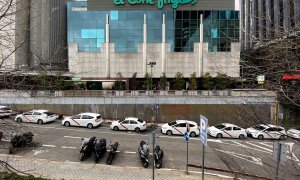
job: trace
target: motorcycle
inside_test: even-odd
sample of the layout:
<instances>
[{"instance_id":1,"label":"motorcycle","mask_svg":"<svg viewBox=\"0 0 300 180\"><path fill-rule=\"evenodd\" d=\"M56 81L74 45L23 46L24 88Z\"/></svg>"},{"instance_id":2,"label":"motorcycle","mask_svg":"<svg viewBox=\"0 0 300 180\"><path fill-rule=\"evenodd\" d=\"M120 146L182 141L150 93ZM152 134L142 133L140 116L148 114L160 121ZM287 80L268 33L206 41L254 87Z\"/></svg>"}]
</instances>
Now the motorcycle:
<instances>
[{"instance_id":1,"label":"motorcycle","mask_svg":"<svg viewBox=\"0 0 300 180\"><path fill-rule=\"evenodd\" d=\"M164 151L160 148L161 147L157 145L154 150L154 157L155 167L157 168L161 168L162 166L163 152Z\"/></svg>"},{"instance_id":2,"label":"motorcycle","mask_svg":"<svg viewBox=\"0 0 300 180\"><path fill-rule=\"evenodd\" d=\"M95 136L91 137L90 139L84 138L82 140L80 154L80 161L82 161L86 158L91 156L92 152L94 152L94 149L96 138Z\"/></svg>"},{"instance_id":3,"label":"motorcycle","mask_svg":"<svg viewBox=\"0 0 300 180\"><path fill-rule=\"evenodd\" d=\"M34 136L32 132L27 132L22 134L16 133L12 133L12 136L9 143L9 154L12 154L15 148L21 148L19 147L23 148L27 145L25 144L30 144L32 142L33 138L33 136Z\"/></svg>"},{"instance_id":4,"label":"motorcycle","mask_svg":"<svg viewBox=\"0 0 300 180\"><path fill-rule=\"evenodd\" d=\"M104 139L97 140L95 144L95 152L94 150L95 154L95 162L97 163L102 156L103 158L103 156L105 153L107 149L106 148L106 139L102 138Z\"/></svg>"},{"instance_id":5,"label":"motorcycle","mask_svg":"<svg viewBox=\"0 0 300 180\"><path fill-rule=\"evenodd\" d=\"M109 153L106 163L109 165L111 165L112 162L115 157L117 149L119 145L119 143L117 142L113 143L115 144L110 144L111 148L109 152Z\"/></svg>"},{"instance_id":6,"label":"motorcycle","mask_svg":"<svg viewBox=\"0 0 300 180\"><path fill-rule=\"evenodd\" d=\"M140 158L142 162L143 167L147 168L149 166L149 162L148 158L149 154L149 150L148 146L145 141L141 141L140 144L139 148L138 146L138 150L140 157Z\"/></svg>"}]
</instances>

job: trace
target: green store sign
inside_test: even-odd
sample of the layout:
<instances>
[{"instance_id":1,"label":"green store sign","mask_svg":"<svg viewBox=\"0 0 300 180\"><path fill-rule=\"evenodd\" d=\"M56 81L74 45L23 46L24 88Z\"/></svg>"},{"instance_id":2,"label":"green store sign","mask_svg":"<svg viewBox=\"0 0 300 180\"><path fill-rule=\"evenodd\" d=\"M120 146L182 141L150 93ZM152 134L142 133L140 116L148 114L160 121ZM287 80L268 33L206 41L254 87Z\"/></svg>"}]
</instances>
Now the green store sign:
<instances>
[{"instance_id":1,"label":"green store sign","mask_svg":"<svg viewBox=\"0 0 300 180\"><path fill-rule=\"evenodd\" d=\"M171 4L173 9L179 8L178 7L179 5L192 4L192 5L196 4L198 0L113 0L115 6L116 5L125 5L126 3L126 2L131 5L153 5L157 4L158 9L163 9L165 5L170 4Z\"/></svg>"}]
</instances>

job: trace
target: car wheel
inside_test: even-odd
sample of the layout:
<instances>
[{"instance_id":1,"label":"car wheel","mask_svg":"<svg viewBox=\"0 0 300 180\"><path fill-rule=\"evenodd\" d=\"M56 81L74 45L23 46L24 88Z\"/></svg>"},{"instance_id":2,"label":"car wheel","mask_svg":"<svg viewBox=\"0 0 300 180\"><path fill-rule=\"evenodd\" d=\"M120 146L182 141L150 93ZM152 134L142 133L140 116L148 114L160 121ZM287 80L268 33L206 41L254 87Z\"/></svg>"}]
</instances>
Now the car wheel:
<instances>
[{"instance_id":1,"label":"car wheel","mask_svg":"<svg viewBox=\"0 0 300 180\"><path fill-rule=\"evenodd\" d=\"M114 131L118 131L120 129L116 126L114 126L113 129Z\"/></svg>"},{"instance_id":2,"label":"car wheel","mask_svg":"<svg viewBox=\"0 0 300 180\"><path fill-rule=\"evenodd\" d=\"M87 126L89 129L93 128L93 126L90 122Z\"/></svg>"},{"instance_id":3,"label":"car wheel","mask_svg":"<svg viewBox=\"0 0 300 180\"><path fill-rule=\"evenodd\" d=\"M140 132L140 128L136 127L138 128L135 128L135 132Z\"/></svg>"},{"instance_id":4,"label":"car wheel","mask_svg":"<svg viewBox=\"0 0 300 180\"><path fill-rule=\"evenodd\" d=\"M172 131L170 130L169 130L165 133L170 136L172 135Z\"/></svg>"},{"instance_id":5,"label":"car wheel","mask_svg":"<svg viewBox=\"0 0 300 180\"><path fill-rule=\"evenodd\" d=\"M278 138L281 140L285 140L286 138L286 136L284 135L282 135Z\"/></svg>"},{"instance_id":6,"label":"car wheel","mask_svg":"<svg viewBox=\"0 0 300 180\"><path fill-rule=\"evenodd\" d=\"M22 120L19 116L17 119L17 122L21 123L22 121Z\"/></svg>"},{"instance_id":7,"label":"car wheel","mask_svg":"<svg viewBox=\"0 0 300 180\"><path fill-rule=\"evenodd\" d=\"M244 139L246 137L242 134L240 134L239 137L239 139Z\"/></svg>"},{"instance_id":8,"label":"car wheel","mask_svg":"<svg viewBox=\"0 0 300 180\"><path fill-rule=\"evenodd\" d=\"M41 125L42 123L43 125L43 121L40 119L36 122Z\"/></svg>"},{"instance_id":9,"label":"car wheel","mask_svg":"<svg viewBox=\"0 0 300 180\"><path fill-rule=\"evenodd\" d=\"M260 140L264 139L263 135L259 135L258 138Z\"/></svg>"},{"instance_id":10,"label":"car wheel","mask_svg":"<svg viewBox=\"0 0 300 180\"><path fill-rule=\"evenodd\" d=\"M68 127L69 125L70 127L70 122L67 121L63 124Z\"/></svg>"},{"instance_id":11,"label":"car wheel","mask_svg":"<svg viewBox=\"0 0 300 180\"><path fill-rule=\"evenodd\" d=\"M190 135L192 137L196 137L196 133L195 132L191 132Z\"/></svg>"},{"instance_id":12,"label":"car wheel","mask_svg":"<svg viewBox=\"0 0 300 180\"><path fill-rule=\"evenodd\" d=\"M219 133L219 135L218 133L216 137L218 138L222 138L222 134Z\"/></svg>"}]
</instances>

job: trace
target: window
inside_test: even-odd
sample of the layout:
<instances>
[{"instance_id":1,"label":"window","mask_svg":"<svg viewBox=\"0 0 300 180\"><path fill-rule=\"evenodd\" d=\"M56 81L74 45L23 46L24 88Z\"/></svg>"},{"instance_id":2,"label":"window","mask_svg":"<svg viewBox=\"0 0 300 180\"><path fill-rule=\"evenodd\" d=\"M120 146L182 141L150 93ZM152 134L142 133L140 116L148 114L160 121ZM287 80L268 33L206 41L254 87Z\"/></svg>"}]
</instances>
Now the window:
<instances>
[{"instance_id":1,"label":"window","mask_svg":"<svg viewBox=\"0 0 300 180\"><path fill-rule=\"evenodd\" d=\"M73 119L80 119L81 115L75 115L77 116L73 116Z\"/></svg>"},{"instance_id":2,"label":"window","mask_svg":"<svg viewBox=\"0 0 300 180\"><path fill-rule=\"evenodd\" d=\"M40 115L42 114L38 112L34 112L33 115Z\"/></svg>"},{"instance_id":3,"label":"window","mask_svg":"<svg viewBox=\"0 0 300 180\"><path fill-rule=\"evenodd\" d=\"M25 113L23 114L25 115L32 115L32 112L27 112Z\"/></svg>"},{"instance_id":4,"label":"window","mask_svg":"<svg viewBox=\"0 0 300 180\"><path fill-rule=\"evenodd\" d=\"M82 115L81 119L93 119L93 117L91 116L86 115Z\"/></svg>"},{"instance_id":5,"label":"window","mask_svg":"<svg viewBox=\"0 0 300 180\"><path fill-rule=\"evenodd\" d=\"M186 127L186 123L181 123L176 125L174 126L176 127Z\"/></svg>"},{"instance_id":6,"label":"window","mask_svg":"<svg viewBox=\"0 0 300 180\"><path fill-rule=\"evenodd\" d=\"M121 123L124 124L129 124L129 120L125 120Z\"/></svg>"},{"instance_id":7,"label":"window","mask_svg":"<svg viewBox=\"0 0 300 180\"><path fill-rule=\"evenodd\" d=\"M130 120L130 124L139 124L134 120Z\"/></svg>"},{"instance_id":8,"label":"window","mask_svg":"<svg viewBox=\"0 0 300 180\"><path fill-rule=\"evenodd\" d=\"M189 127L194 127L196 125L192 124L189 124Z\"/></svg>"},{"instance_id":9,"label":"window","mask_svg":"<svg viewBox=\"0 0 300 180\"><path fill-rule=\"evenodd\" d=\"M138 122L143 123L144 121L140 119L138 119Z\"/></svg>"},{"instance_id":10,"label":"window","mask_svg":"<svg viewBox=\"0 0 300 180\"><path fill-rule=\"evenodd\" d=\"M241 128L237 127L233 127L233 130L241 130Z\"/></svg>"},{"instance_id":11,"label":"window","mask_svg":"<svg viewBox=\"0 0 300 180\"><path fill-rule=\"evenodd\" d=\"M176 121L171 121L173 122L169 122L168 125L171 126L176 124Z\"/></svg>"},{"instance_id":12,"label":"window","mask_svg":"<svg viewBox=\"0 0 300 180\"><path fill-rule=\"evenodd\" d=\"M232 130L232 127L227 127L223 130L230 131Z\"/></svg>"},{"instance_id":13,"label":"window","mask_svg":"<svg viewBox=\"0 0 300 180\"><path fill-rule=\"evenodd\" d=\"M213 126L218 129L223 129L225 126L222 124L217 125Z\"/></svg>"}]
</instances>

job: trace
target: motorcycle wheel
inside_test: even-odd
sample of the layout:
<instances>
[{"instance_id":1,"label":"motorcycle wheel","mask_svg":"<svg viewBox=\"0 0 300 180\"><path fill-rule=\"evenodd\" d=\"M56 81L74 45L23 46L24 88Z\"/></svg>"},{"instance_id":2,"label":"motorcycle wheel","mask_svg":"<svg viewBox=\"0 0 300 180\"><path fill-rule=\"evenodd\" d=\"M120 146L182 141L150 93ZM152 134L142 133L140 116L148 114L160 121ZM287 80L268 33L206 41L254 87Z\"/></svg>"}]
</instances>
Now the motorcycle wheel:
<instances>
[{"instance_id":1,"label":"motorcycle wheel","mask_svg":"<svg viewBox=\"0 0 300 180\"><path fill-rule=\"evenodd\" d=\"M10 143L9 146L9 154L12 154L14 149L13 145Z\"/></svg>"},{"instance_id":2,"label":"motorcycle wheel","mask_svg":"<svg viewBox=\"0 0 300 180\"><path fill-rule=\"evenodd\" d=\"M84 153L82 151L80 154L80 161L83 161L84 159Z\"/></svg>"},{"instance_id":3,"label":"motorcycle wheel","mask_svg":"<svg viewBox=\"0 0 300 180\"><path fill-rule=\"evenodd\" d=\"M143 167L146 168L149 166L149 162L145 161L143 163Z\"/></svg>"},{"instance_id":4,"label":"motorcycle wheel","mask_svg":"<svg viewBox=\"0 0 300 180\"><path fill-rule=\"evenodd\" d=\"M112 156L109 156L107 159L106 163L108 164L106 165L111 165L113 157L112 159Z\"/></svg>"},{"instance_id":5,"label":"motorcycle wheel","mask_svg":"<svg viewBox=\"0 0 300 180\"><path fill-rule=\"evenodd\" d=\"M159 169L162 167L162 163L155 163L155 167Z\"/></svg>"}]
</instances>

